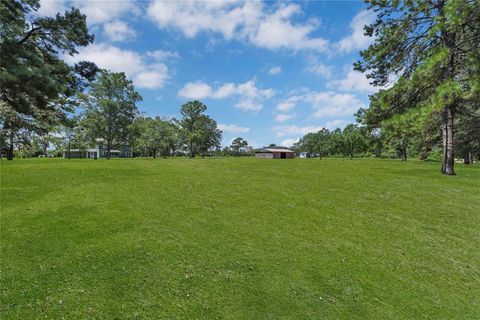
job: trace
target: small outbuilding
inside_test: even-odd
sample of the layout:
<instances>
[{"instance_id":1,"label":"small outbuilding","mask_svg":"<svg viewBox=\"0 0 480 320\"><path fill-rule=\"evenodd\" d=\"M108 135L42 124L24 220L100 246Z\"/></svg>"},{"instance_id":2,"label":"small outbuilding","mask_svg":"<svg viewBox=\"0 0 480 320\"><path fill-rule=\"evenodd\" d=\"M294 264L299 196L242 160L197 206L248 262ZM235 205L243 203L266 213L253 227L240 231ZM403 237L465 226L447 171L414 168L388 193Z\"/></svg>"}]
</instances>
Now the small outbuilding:
<instances>
[{"instance_id":1,"label":"small outbuilding","mask_svg":"<svg viewBox=\"0 0 480 320\"><path fill-rule=\"evenodd\" d=\"M255 150L255 157L261 159L291 159L295 158L295 152L287 148L263 148Z\"/></svg>"}]
</instances>

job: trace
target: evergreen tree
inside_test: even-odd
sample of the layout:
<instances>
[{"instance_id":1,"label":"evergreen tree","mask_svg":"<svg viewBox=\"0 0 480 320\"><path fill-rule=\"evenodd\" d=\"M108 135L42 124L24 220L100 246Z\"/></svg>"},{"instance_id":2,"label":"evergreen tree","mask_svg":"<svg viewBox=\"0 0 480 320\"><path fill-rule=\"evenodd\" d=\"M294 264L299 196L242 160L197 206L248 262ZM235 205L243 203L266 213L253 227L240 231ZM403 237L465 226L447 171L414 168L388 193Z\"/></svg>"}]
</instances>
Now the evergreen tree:
<instances>
[{"instance_id":1,"label":"evergreen tree","mask_svg":"<svg viewBox=\"0 0 480 320\"><path fill-rule=\"evenodd\" d=\"M92 78L96 71L96 66L88 62L82 62L70 67L59 57L63 54L72 55L77 54L77 48L93 43L94 36L88 32L85 15L81 14L79 10L72 8L62 14L58 13L55 17L38 17L34 14L40 7L39 0L22 1L18 0L0 1L0 98L2 103L7 105L16 114L8 120L2 119L2 129L9 131L11 141L16 139L11 135L27 129L33 120L40 118L50 118L49 122L65 120L66 114L73 111L75 106L73 96L85 86L85 81ZM13 152L9 152L8 158L12 159Z\"/></svg>"},{"instance_id":2,"label":"evergreen tree","mask_svg":"<svg viewBox=\"0 0 480 320\"><path fill-rule=\"evenodd\" d=\"M388 84L392 75L400 77L392 89L380 94L392 96L389 100L395 102L391 107L396 110L389 112L389 104L383 104L385 115L394 116L411 108L420 108L440 112L442 116L443 150L442 173L454 175L454 142L453 138L454 114L462 105L478 88L478 74L472 75L471 69L479 55L478 41L480 34L480 2L475 0L397 1L368 0L369 8L377 13L377 20L372 24L365 27L366 34L375 37L375 42L367 49L361 52L362 60L355 64L356 69L364 72L368 71L368 76L374 85L382 86Z\"/></svg>"},{"instance_id":3,"label":"evergreen tree","mask_svg":"<svg viewBox=\"0 0 480 320\"><path fill-rule=\"evenodd\" d=\"M186 141L189 153L190 158L195 158L196 144L200 141L202 132L201 131L201 122L205 112L207 108L204 104L196 100L188 102L181 106L181 111L182 119L177 122L180 128L182 138Z\"/></svg>"}]
</instances>

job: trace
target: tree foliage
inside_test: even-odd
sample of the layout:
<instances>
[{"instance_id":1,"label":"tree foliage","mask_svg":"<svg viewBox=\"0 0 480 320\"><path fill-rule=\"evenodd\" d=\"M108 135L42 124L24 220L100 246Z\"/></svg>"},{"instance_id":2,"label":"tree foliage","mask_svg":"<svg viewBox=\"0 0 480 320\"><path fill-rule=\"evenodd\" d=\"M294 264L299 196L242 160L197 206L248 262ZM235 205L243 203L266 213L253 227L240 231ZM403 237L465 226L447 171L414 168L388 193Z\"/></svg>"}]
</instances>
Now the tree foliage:
<instances>
[{"instance_id":1,"label":"tree foliage","mask_svg":"<svg viewBox=\"0 0 480 320\"><path fill-rule=\"evenodd\" d=\"M357 125L353 124L349 124L342 130L338 128L332 131L324 128L314 133L309 133L300 138L298 142L294 144L294 149L298 152L305 152L318 155L322 158L328 156L343 156L347 157L364 156L368 151L368 141L373 140L372 133Z\"/></svg>"},{"instance_id":2,"label":"tree foliage","mask_svg":"<svg viewBox=\"0 0 480 320\"><path fill-rule=\"evenodd\" d=\"M147 155L151 154L156 159L158 152L163 157L164 157L174 154L175 151L179 144L178 130L174 123L165 119L158 117L153 118L149 117L137 117L133 124L133 145L136 151L143 155Z\"/></svg>"},{"instance_id":3,"label":"tree foliage","mask_svg":"<svg viewBox=\"0 0 480 320\"><path fill-rule=\"evenodd\" d=\"M245 153L248 146L248 142L244 139L240 137L236 137L232 142L230 146L231 150L232 150L234 155L240 155L241 153Z\"/></svg>"},{"instance_id":4,"label":"tree foliage","mask_svg":"<svg viewBox=\"0 0 480 320\"><path fill-rule=\"evenodd\" d=\"M84 62L72 67L60 59L59 54L73 55L77 53L77 47L86 46L93 42L94 36L88 32L85 15L81 14L79 10L73 8L62 14L58 14L54 17L39 17L29 18L39 7L39 0L30 1L1 1L0 14L2 23L0 34L1 41L0 62L1 73L0 80L0 91L2 100L8 104L17 112L23 115L35 116L37 110L62 111L66 106L63 100L73 96L83 82L82 77L90 78L95 71L94 65Z\"/></svg>"},{"instance_id":5,"label":"tree foliage","mask_svg":"<svg viewBox=\"0 0 480 320\"><path fill-rule=\"evenodd\" d=\"M453 137L454 115L478 90L478 76L472 68L478 65L480 30L480 1L468 0L398 1L368 0L369 8L377 13L377 20L372 24L365 27L365 34L376 37L374 43L367 49L361 52L362 60L355 64L356 69L367 73L373 84L380 86L386 85L394 79L398 79L392 88L380 92L372 98L372 105L377 112L370 111L369 119L382 126L384 120L394 118L400 115L408 114L410 109L425 109L417 112L425 115L418 120L423 121L428 113L437 112L442 115L443 145L442 173L455 175L454 168ZM402 124L396 124L396 130L400 128ZM391 119L390 125L394 125Z\"/></svg>"},{"instance_id":6,"label":"tree foliage","mask_svg":"<svg viewBox=\"0 0 480 320\"><path fill-rule=\"evenodd\" d=\"M77 48L93 43L94 36L89 33L86 22L86 17L77 9L73 8L53 17L39 17L35 14L40 6L39 0L22 1L18 0L0 2L0 98L2 103L8 106L10 111L2 119L2 128L9 132L12 142L15 138L11 134L19 133L28 129L35 120L51 125L66 120L68 113L74 111L75 105L75 94L83 89L88 81L95 75L97 68L92 62L81 62L73 66L68 65L61 59L61 55L73 55L77 53Z\"/></svg>"},{"instance_id":7,"label":"tree foliage","mask_svg":"<svg viewBox=\"0 0 480 320\"><path fill-rule=\"evenodd\" d=\"M124 73L114 73L106 70L102 70L91 84L88 93L82 95L83 105L85 109L84 116L82 123L92 139L102 138L106 144L107 150L107 158L110 158L110 151L114 146L125 143L129 140L131 133L131 126L138 112L136 105L137 102L143 99L135 89L131 80L127 79Z\"/></svg>"},{"instance_id":8,"label":"tree foliage","mask_svg":"<svg viewBox=\"0 0 480 320\"><path fill-rule=\"evenodd\" d=\"M204 104L196 100L188 102L181 106L181 110L180 110L182 117L177 123L179 127L181 136L186 143L190 157L193 158L198 151L204 156L211 148L219 148L221 140L222 132L217 127L217 123L212 119L204 114L207 108Z\"/></svg>"}]
</instances>

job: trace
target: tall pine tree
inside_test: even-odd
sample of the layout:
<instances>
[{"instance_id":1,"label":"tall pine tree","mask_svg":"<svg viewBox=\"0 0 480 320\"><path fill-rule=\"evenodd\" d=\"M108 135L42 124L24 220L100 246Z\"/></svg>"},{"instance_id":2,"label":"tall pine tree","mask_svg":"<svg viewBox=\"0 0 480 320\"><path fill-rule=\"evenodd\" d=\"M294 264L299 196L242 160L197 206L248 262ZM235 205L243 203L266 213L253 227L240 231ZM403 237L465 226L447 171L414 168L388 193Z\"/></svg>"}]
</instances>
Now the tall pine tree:
<instances>
[{"instance_id":1,"label":"tall pine tree","mask_svg":"<svg viewBox=\"0 0 480 320\"><path fill-rule=\"evenodd\" d=\"M442 116L443 149L442 174L454 175L454 114L478 89L478 74L473 74L471 69L479 55L480 27L480 1L476 0L389 1L379 0L367 0L370 9L376 11L377 19L373 24L365 27L365 34L376 38L374 42L368 49L361 52L362 59L355 64L356 69L367 73L373 84L381 86L388 84L392 76L400 79L391 90L382 94L391 96L390 101L396 101L390 106L384 104L384 109L392 108L396 110L387 110L383 115L392 116L406 112L411 108L430 108L432 112L440 112Z\"/></svg>"}]
</instances>

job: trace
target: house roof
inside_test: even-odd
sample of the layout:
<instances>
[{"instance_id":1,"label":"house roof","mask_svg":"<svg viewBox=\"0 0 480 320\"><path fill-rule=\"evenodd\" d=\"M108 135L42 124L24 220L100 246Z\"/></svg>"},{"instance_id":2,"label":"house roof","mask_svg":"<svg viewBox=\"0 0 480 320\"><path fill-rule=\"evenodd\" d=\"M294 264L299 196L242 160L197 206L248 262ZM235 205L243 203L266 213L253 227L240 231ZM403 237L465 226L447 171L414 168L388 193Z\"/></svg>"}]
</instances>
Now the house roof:
<instances>
[{"instance_id":1,"label":"house roof","mask_svg":"<svg viewBox=\"0 0 480 320\"><path fill-rule=\"evenodd\" d=\"M274 153L278 152L293 153L295 152L291 150L286 148L260 148L262 149L258 149L254 152L259 153Z\"/></svg>"}]
</instances>

